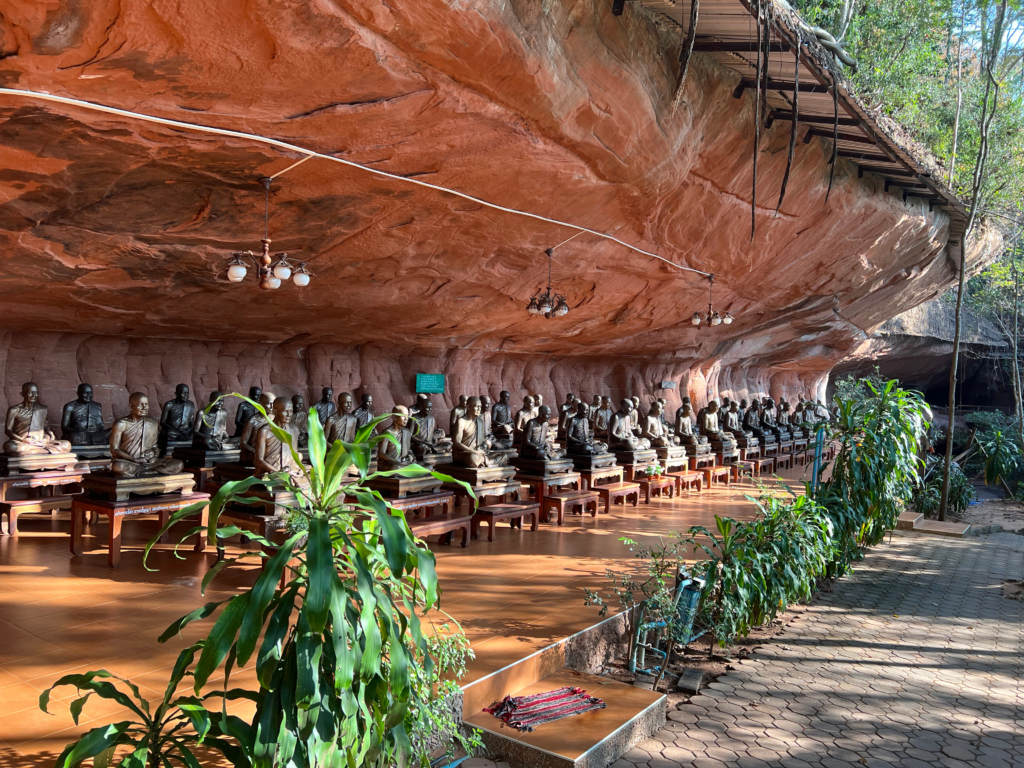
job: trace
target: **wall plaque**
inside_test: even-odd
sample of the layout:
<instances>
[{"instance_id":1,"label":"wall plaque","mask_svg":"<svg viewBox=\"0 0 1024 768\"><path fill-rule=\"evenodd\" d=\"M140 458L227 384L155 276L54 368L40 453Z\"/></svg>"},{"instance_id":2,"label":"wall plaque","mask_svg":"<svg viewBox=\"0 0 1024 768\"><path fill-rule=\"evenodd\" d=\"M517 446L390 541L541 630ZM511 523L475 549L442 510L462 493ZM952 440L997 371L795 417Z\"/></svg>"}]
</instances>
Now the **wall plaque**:
<instances>
[{"instance_id":1,"label":"wall plaque","mask_svg":"<svg viewBox=\"0 0 1024 768\"><path fill-rule=\"evenodd\" d=\"M671 390L677 388L677 382L671 381L662 381L660 389L667 389Z\"/></svg>"},{"instance_id":2,"label":"wall plaque","mask_svg":"<svg viewBox=\"0 0 1024 768\"><path fill-rule=\"evenodd\" d=\"M443 394L445 387L445 378L444 374L428 374L418 373L416 376L415 392L425 394Z\"/></svg>"}]
</instances>

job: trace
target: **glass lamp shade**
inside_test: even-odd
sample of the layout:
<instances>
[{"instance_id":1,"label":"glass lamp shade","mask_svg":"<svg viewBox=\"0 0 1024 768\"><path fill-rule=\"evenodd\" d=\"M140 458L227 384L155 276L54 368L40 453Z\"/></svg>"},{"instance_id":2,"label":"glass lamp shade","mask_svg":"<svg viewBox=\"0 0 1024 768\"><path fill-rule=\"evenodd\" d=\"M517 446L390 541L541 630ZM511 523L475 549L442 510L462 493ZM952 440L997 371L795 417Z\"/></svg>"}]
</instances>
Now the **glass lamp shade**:
<instances>
[{"instance_id":1,"label":"glass lamp shade","mask_svg":"<svg viewBox=\"0 0 1024 768\"><path fill-rule=\"evenodd\" d=\"M282 283L281 279L272 275L267 278L267 284L269 289L274 290L278 289Z\"/></svg>"},{"instance_id":2,"label":"glass lamp shade","mask_svg":"<svg viewBox=\"0 0 1024 768\"><path fill-rule=\"evenodd\" d=\"M540 310L537 301L536 297L532 297L527 307L527 311L532 314L536 314L540 313Z\"/></svg>"},{"instance_id":3,"label":"glass lamp shade","mask_svg":"<svg viewBox=\"0 0 1024 768\"><path fill-rule=\"evenodd\" d=\"M734 319L731 314L727 312L722 319L722 322L727 325L731 324Z\"/></svg>"},{"instance_id":4,"label":"glass lamp shade","mask_svg":"<svg viewBox=\"0 0 1024 768\"><path fill-rule=\"evenodd\" d=\"M290 265L283 261L280 261L273 269L273 273L275 277L282 281L286 281L292 277L292 270Z\"/></svg>"},{"instance_id":5,"label":"glass lamp shade","mask_svg":"<svg viewBox=\"0 0 1024 768\"><path fill-rule=\"evenodd\" d=\"M691 321L692 325L697 326L701 324L702 319L699 313L695 312L691 317Z\"/></svg>"},{"instance_id":6,"label":"glass lamp shade","mask_svg":"<svg viewBox=\"0 0 1024 768\"><path fill-rule=\"evenodd\" d=\"M243 281L247 274L247 269L245 265L240 263L232 263L227 270L227 276L229 281L237 283Z\"/></svg>"},{"instance_id":7,"label":"glass lamp shade","mask_svg":"<svg viewBox=\"0 0 1024 768\"><path fill-rule=\"evenodd\" d=\"M294 273L292 280L298 287L303 287L308 285L310 281L310 275L303 271L298 271Z\"/></svg>"},{"instance_id":8,"label":"glass lamp shade","mask_svg":"<svg viewBox=\"0 0 1024 768\"><path fill-rule=\"evenodd\" d=\"M552 304L551 299L547 296L543 296L539 303L539 312L545 314L549 313L552 309Z\"/></svg>"},{"instance_id":9,"label":"glass lamp shade","mask_svg":"<svg viewBox=\"0 0 1024 768\"><path fill-rule=\"evenodd\" d=\"M716 326L722 323L722 319L716 311L712 316L710 320L710 325Z\"/></svg>"},{"instance_id":10,"label":"glass lamp shade","mask_svg":"<svg viewBox=\"0 0 1024 768\"><path fill-rule=\"evenodd\" d=\"M564 298L560 298L552 313L556 316L563 316L569 312L569 308Z\"/></svg>"}]
</instances>

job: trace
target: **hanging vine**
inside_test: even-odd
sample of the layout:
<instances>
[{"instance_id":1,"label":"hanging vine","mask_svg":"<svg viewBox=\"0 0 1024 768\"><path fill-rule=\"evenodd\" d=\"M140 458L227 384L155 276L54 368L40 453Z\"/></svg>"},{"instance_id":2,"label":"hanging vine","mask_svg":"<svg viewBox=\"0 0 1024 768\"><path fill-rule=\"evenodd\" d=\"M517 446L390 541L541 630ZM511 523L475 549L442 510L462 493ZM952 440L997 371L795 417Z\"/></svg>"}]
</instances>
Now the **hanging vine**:
<instances>
[{"instance_id":1,"label":"hanging vine","mask_svg":"<svg viewBox=\"0 0 1024 768\"><path fill-rule=\"evenodd\" d=\"M797 33L795 48L794 86L792 108L791 132L788 150L787 163L780 190L779 200L776 209L777 215L784 199L794 158L796 141L798 129L799 107L799 91L800 55L801 41Z\"/></svg>"},{"instance_id":2,"label":"hanging vine","mask_svg":"<svg viewBox=\"0 0 1024 768\"><path fill-rule=\"evenodd\" d=\"M755 84L754 135L752 192L751 209L751 242L754 238L756 229L756 200L757 166L760 137L762 86L762 24L763 0L757 0L756 26L758 47L756 61Z\"/></svg>"},{"instance_id":3,"label":"hanging vine","mask_svg":"<svg viewBox=\"0 0 1024 768\"><path fill-rule=\"evenodd\" d=\"M691 0L689 25L686 36L681 45L679 57L680 65L680 70L675 89L672 108L675 112L682 99L682 95L695 42L697 24L699 13L699 0Z\"/></svg>"},{"instance_id":4,"label":"hanging vine","mask_svg":"<svg viewBox=\"0 0 1024 768\"><path fill-rule=\"evenodd\" d=\"M832 88L834 112L833 139L833 144L830 165L830 172L828 188L825 200L827 204L832 189L835 171L838 155L838 84L833 71L832 78Z\"/></svg>"}]
</instances>

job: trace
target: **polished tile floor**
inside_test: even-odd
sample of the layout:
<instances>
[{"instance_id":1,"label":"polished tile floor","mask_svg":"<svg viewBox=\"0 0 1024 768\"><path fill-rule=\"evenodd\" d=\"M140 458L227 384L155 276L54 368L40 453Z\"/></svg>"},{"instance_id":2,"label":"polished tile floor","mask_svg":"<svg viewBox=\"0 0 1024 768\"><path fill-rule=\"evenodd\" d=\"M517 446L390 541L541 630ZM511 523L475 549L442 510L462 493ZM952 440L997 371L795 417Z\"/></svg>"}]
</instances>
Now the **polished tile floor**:
<instances>
[{"instance_id":1,"label":"polished tile floor","mask_svg":"<svg viewBox=\"0 0 1024 768\"><path fill-rule=\"evenodd\" d=\"M184 547L179 561L166 546L150 556L151 572L143 568L141 548L156 531L156 520L126 523L122 567L107 568L103 522L85 540L86 554L78 559L69 553L69 522L65 513L56 517L22 517L19 537L0 536L0 766L48 766L65 745L81 733L118 715L118 705L90 699L76 727L68 709L75 689L57 690L48 715L38 709L38 695L63 674L103 668L133 680L147 698L159 698L178 650L206 634L206 624L186 631L185 637L160 645L155 638L175 619L208 601L224 599L253 581L254 568L229 568L218 576L204 598L199 591L200 580L214 561L213 553L199 555ZM648 540L696 525L713 525L715 514L749 519L755 508L743 495L755 490L748 484L631 507L613 507L611 515L572 517L561 527L543 523L536 533L500 525L491 544L484 538L471 541L469 548L434 546L443 590L442 609L462 625L477 656L464 683L473 681L600 621L597 610L583 605L583 587L601 587L607 570L628 567L632 559L620 537ZM251 665L232 674L232 684L253 684ZM802 475L802 468L782 473L792 482Z\"/></svg>"}]
</instances>

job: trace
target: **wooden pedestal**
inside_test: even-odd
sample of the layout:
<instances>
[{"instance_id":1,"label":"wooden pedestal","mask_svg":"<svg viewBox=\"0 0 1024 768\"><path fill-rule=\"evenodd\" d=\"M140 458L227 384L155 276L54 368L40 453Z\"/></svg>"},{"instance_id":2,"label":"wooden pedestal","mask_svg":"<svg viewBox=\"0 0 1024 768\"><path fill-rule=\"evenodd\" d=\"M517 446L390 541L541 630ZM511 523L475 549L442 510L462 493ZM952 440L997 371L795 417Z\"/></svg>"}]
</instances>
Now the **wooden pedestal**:
<instances>
[{"instance_id":1,"label":"wooden pedestal","mask_svg":"<svg viewBox=\"0 0 1024 768\"><path fill-rule=\"evenodd\" d=\"M173 457L184 462L185 467L212 468L218 463L237 463L240 455L240 449L216 451L188 447L174 449Z\"/></svg>"},{"instance_id":2,"label":"wooden pedestal","mask_svg":"<svg viewBox=\"0 0 1024 768\"><path fill-rule=\"evenodd\" d=\"M0 476L4 476L41 471L74 471L78 458L73 452L61 454L46 454L26 456L10 456L0 453Z\"/></svg>"},{"instance_id":3,"label":"wooden pedestal","mask_svg":"<svg viewBox=\"0 0 1024 768\"><path fill-rule=\"evenodd\" d=\"M195 485L195 477L189 473L166 475L157 475L128 478L117 477L109 472L96 472L83 475L82 485L85 492L92 496L117 501L127 501L131 495L142 496L162 495L178 493L187 495L192 493Z\"/></svg>"},{"instance_id":4,"label":"wooden pedestal","mask_svg":"<svg viewBox=\"0 0 1024 768\"><path fill-rule=\"evenodd\" d=\"M369 488L378 491L383 497L399 499L411 494L436 492L442 485L442 481L431 475L425 475L421 477L412 477L392 476L375 478L367 481L365 485Z\"/></svg>"}]
</instances>

